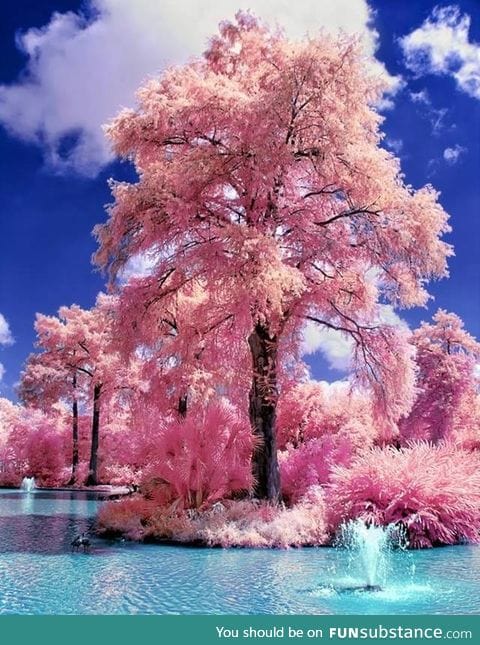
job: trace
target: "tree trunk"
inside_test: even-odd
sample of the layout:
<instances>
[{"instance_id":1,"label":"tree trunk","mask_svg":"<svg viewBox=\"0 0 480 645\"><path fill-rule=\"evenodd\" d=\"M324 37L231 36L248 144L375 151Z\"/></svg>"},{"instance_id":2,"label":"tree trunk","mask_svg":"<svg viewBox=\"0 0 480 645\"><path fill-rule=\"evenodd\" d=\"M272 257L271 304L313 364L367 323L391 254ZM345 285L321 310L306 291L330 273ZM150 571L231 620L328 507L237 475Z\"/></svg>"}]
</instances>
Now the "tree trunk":
<instances>
[{"instance_id":1,"label":"tree trunk","mask_svg":"<svg viewBox=\"0 0 480 645\"><path fill-rule=\"evenodd\" d=\"M278 343L276 336L270 336L268 327L257 324L248 339L252 360L253 375L249 401L249 408L250 420L253 432L258 441L252 457L252 467L255 484L255 497L277 502L280 500L280 476L277 456L276 433L276 408L278 396L276 366Z\"/></svg>"},{"instance_id":2,"label":"tree trunk","mask_svg":"<svg viewBox=\"0 0 480 645\"><path fill-rule=\"evenodd\" d=\"M186 394L179 397L178 406L178 413L181 419L182 418L186 418L187 414L188 399L188 395Z\"/></svg>"},{"instance_id":3,"label":"tree trunk","mask_svg":"<svg viewBox=\"0 0 480 645\"><path fill-rule=\"evenodd\" d=\"M93 405L92 430L91 451L89 465L89 471L86 483L87 486L96 485L97 483L97 463L98 455L99 435L100 413L100 401L102 385L100 384L95 384L94 388Z\"/></svg>"},{"instance_id":4,"label":"tree trunk","mask_svg":"<svg viewBox=\"0 0 480 645\"><path fill-rule=\"evenodd\" d=\"M72 473L68 485L73 485L75 482L76 472L78 465L79 459L78 436L78 403L76 393L77 377L75 372L72 382L73 390L72 415Z\"/></svg>"}]
</instances>

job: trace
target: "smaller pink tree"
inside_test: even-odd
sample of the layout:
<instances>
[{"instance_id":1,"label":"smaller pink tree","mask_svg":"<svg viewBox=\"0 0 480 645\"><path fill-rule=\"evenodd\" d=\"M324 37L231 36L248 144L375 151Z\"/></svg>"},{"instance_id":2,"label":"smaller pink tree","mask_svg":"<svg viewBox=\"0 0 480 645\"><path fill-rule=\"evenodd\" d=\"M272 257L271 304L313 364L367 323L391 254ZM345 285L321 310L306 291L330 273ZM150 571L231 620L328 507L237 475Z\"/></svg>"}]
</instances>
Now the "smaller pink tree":
<instances>
[{"instance_id":1,"label":"smaller pink tree","mask_svg":"<svg viewBox=\"0 0 480 645\"><path fill-rule=\"evenodd\" d=\"M432 323L424 323L413 333L412 341L416 351L416 362L418 367L417 386L417 396L410 413L400 421L401 438L403 442L413 439L423 439L436 442L446 438L473 447L480 445L480 418L478 414L478 378L476 368L480 355L480 345L464 328L462 320L456 315L440 309L434 316Z\"/></svg>"},{"instance_id":2,"label":"smaller pink tree","mask_svg":"<svg viewBox=\"0 0 480 645\"><path fill-rule=\"evenodd\" d=\"M4 401L0 406L1 446L1 455L0 482L4 485L19 485L23 476L34 476L40 484L49 485L57 485L65 483L64 478L64 470L66 463L66 455L64 451L66 420L60 409L53 410L50 414Z\"/></svg>"}]
</instances>

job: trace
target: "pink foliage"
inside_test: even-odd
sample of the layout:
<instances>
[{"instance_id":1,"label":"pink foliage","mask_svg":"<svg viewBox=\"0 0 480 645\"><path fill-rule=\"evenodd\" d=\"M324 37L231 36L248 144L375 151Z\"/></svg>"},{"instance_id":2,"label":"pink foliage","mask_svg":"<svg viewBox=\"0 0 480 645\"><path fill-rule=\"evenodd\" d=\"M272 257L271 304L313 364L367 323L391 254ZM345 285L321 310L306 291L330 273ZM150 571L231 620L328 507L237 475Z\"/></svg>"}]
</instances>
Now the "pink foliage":
<instances>
[{"instance_id":1,"label":"pink foliage","mask_svg":"<svg viewBox=\"0 0 480 645\"><path fill-rule=\"evenodd\" d=\"M188 508L210 504L235 492L251 489L252 483L250 459L254 443L248 422L234 407L225 403L210 403L205 409L198 408L184 419L176 418L164 421L148 419L148 423L155 423L156 436L155 445L150 447L148 465L144 473L144 486L153 480L161 491L162 497L166 494L172 501L176 500L180 506Z\"/></svg>"},{"instance_id":2,"label":"pink foliage","mask_svg":"<svg viewBox=\"0 0 480 645\"><path fill-rule=\"evenodd\" d=\"M295 447L306 441L332 435L343 434L350 436L353 446L358 447L372 444L378 437L379 432L374 414L372 398L366 392L350 387L346 381L336 385L330 385L325 382L308 381L293 386L279 397L277 427L279 448L284 449L290 444Z\"/></svg>"},{"instance_id":3,"label":"pink foliage","mask_svg":"<svg viewBox=\"0 0 480 645\"><path fill-rule=\"evenodd\" d=\"M284 448L279 457L283 495L291 502L295 502L302 497L311 486L328 483L333 466L338 465L348 465L356 454L372 445L385 434L379 430L387 426L387 421L376 419L372 397L365 392L354 390L346 382L335 386L320 382L306 382L293 387L280 397L278 420L279 445Z\"/></svg>"},{"instance_id":4,"label":"pink foliage","mask_svg":"<svg viewBox=\"0 0 480 645\"><path fill-rule=\"evenodd\" d=\"M308 440L297 448L289 448L280 454L280 465L282 492L286 499L291 503L295 503L306 494L310 487L328 483L333 468L337 465L348 466L358 451L347 433L343 432L335 435L327 435L317 439Z\"/></svg>"},{"instance_id":5,"label":"pink foliage","mask_svg":"<svg viewBox=\"0 0 480 645\"><path fill-rule=\"evenodd\" d=\"M0 434L1 465L0 472L0 483L4 485L11 485L18 486L24 476L34 476L41 485L57 485L65 483L64 476L64 470L66 463L64 421L60 412L48 415L38 410L34 410L11 404L7 405L3 404L0 407L0 426L2 430Z\"/></svg>"},{"instance_id":6,"label":"pink foliage","mask_svg":"<svg viewBox=\"0 0 480 645\"><path fill-rule=\"evenodd\" d=\"M249 500L237 501L228 500L201 511L186 511L174 507L160 506L154 502L138 497L105 504L100 511L98 519L99 531L106 533L118 533L126 535L132 539L165 539L191 543L198 542L211 546L234 547L271 547L286 548L290 546L320 545L326 543L328 539L325 516L325 504L321 489L311 489L308 496L291 509Z\"/></svg>"},{"instance_id":7,"label":"pink foliage","mask_svg":"<svg viewBox=\"0 0 480 645\"><path fill-rule=\"evenodd\" d=\"M334 470L329 496L331 508L330 524L335 528L342 522L357 518L380 525L395 523L403 525L408 533L409 543L412 548L420 548L466 541L476 543L480 541L480 456L448 445L433 446L426 443L416 443L399 450L392 447L381 449L375 448L358 457L350 467L339 467Z\"/></svg>"},{"instance_id":8,"label":"pink foliage","mask_svg":"<svg viewBox=\"0 0 480 645\"><path fill-rule=\"evenodd\" d=\"M405 184L398 160L381 145L380 115L372 106L384 89L380 78L366 72L363 48L354 38L322 36L293 43L277 32L271 32L249 15L239 12L235 22L223 22L203 57L180 67L170 68L138 90L138 108L122 111L106 130L117 154L133 161L138 174L137 183L112 182L114 202L109 208L109 220L95 229L99 244L95 262L110 272L113 284L132 259L149 259L148 275L131 279L120 294L120 325L131 350L155 355L152 364L168 377L168 387L178 399L187 390L212 396L217 388L238 386L244 405L249 384L255 394L250 417L253 432L261 441L254 449L257 494L274 499L278 497L274 418L282 360L298 358L299 336L307 320L326 330L336 330L353 340L355 372L362 383L370 383L380 404L377 411L393 422L411 406L413 378L411 350L402 331L379 320L379 302L410 307L427 302L426 280L446 275L446 261L452 250L441 238L449 229L446 216L431 185L417 190Z\"/></svg>"},{"instance_id":9,"label":"pink foliage","mask_svg":"<svg viewBox=\"0 0 480 645\"><path fill-rule=\"evenodd\" d=\"M97 516L97 528L100 533L107 533L115 535L124 535L130 539L135 540L140 540L145 537L145 528L155 508L155 504L151 501L139 495L133 497L120 500L107 502L102 505Z\"/></svg>"},{"instance_id":10,"label":"pink foliage","mask_svg":"<svg viewBox=\"0 0 480 645\"><path fill-rule=\"evenodd\" d=\"M454 314L440 310L434 315L432 324L423 323L413 334L412 341L416 349L416 361L418 366L417 397L410 413L400 423L402 441L421 439L436 441L447 439L469 447L478 447L480 443L480 422L478 396L478 377L476 373L476 366L480 356L480 344L466 331L460 318Z\"/></svg>"},{"instance_id":11,"label":"pink foliage","mask_svg":"<svg viewBox=\"0 0 480 645\"><path fill-rule=\"evenodd\" d=\"M65 483L63 469L65 465L65 459L62 448L63 438L61 434L52 432L50 425L42 425L29 433L25 446L26 474L35 477L39 484L49 486L61 485Z\"/></svg>"}]
</instances>

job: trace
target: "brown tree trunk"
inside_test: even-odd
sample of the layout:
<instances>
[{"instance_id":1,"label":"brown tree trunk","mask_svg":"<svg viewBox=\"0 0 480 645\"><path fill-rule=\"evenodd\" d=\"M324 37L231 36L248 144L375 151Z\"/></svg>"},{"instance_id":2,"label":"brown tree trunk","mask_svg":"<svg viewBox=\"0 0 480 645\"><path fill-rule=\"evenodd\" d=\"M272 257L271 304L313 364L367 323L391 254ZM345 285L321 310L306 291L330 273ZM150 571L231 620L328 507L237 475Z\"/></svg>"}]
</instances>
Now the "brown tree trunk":
<instances>
[{"instance_id":1,"label":"brown tree trunk","mask_svg":"<svg viewBox=\"0 0 480 645\"><path fill-rule=\"evenodd\" d=\"M278 396L276 366L278 343L276 336L271 336L267 327L258 323L248 339L252 360L253 375L249 401L249 408L250 420L253 432L258 441L252 457L252 467L255 484L255 497L276 502L280 501L280 476L277 456L276 433L276 408Z\"/></svg>"},{"instance_id":2,"label":"brown tree trunk","mask_svg":"<svg viewBox=\"0 0 480 645\"><path fill-rule=\"evenodd\" d=\"M100 384L95 384L94 388L93 405L92 430L91 451L89 465L89 471L86 483L86 486L97 485L97 476L98 454L99 436L100 414L100 401L102 385Z\"/></svg>"},{"instance_id":3,"label":"brown tree trunk","mask_svg":"<svg viewBox=\"0 0 480 645\"><path fill-rule=\"evenodd\" d=\"M77 377L75 372L72 382L73 390L72 415L72 473L68 485L73 485L75 482L76 472L79 460L78 437L78 403L76 393Z\"/></svg>"},{"instance_id":4,"label":"brown tree trunk","mask_svg":"<svg viewBox=\"0 0 480 645\"><path fill-rule=\"evenodd\" d=\"M188 399L188 395L186 394L179 397L178 406L178 413L181 418L186 418L187 414Z\"/></svg>"}]
</instances>

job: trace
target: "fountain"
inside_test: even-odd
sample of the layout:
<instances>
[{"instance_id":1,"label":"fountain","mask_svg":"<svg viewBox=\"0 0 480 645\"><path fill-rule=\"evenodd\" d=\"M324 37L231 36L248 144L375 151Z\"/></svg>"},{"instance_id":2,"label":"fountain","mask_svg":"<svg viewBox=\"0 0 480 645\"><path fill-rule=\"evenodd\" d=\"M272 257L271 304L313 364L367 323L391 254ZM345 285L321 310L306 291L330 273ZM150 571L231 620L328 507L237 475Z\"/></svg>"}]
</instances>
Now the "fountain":
<instances>
[{"instance_id":1,"label":"fountain","mask_svg":"<svg viewBox=\"0 0 480 645\"><path fill-rule=\"evenodd\" d=\"M340 586L336 585L336 590L343 592L354 592L358 591L373 592L382 591L387 583L389 572L391 568L391 561L393 547L406 548L406 538L396 525L380 526L368 525L361 520L354 520L342 526L335 545L344 548L348 551L348 581Z\"/></svg>"},{"instance_id":2,"label":"fountain","mask_svg":"<svg viewBox=\"0 0 480 645\"><path fill-rule=\"evenodd\" d=\"M22 480L21 486L21 490L26 492L28 493L33 491L36 487L35 482L35 478L33 477L24 477Z\"/></svg>"}]
</instances>

